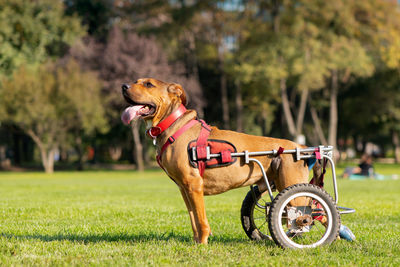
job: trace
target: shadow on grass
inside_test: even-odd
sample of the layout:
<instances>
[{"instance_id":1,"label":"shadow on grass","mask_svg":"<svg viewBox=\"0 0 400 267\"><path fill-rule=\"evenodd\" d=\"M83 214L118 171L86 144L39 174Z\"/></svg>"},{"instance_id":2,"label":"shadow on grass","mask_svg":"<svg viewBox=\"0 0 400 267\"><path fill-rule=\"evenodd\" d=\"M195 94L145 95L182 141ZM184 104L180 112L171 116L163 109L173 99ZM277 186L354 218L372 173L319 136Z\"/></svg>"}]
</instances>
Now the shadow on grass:
<instances>
[{"instance_id":1,"label":"shadow on grass","mask_svg":"<svg viewBox=\"0 0 400 267\"><path fill-rule=\"evenodd\" d=\"M274 242L269 240L252 241L246 237L240 238L232 237L224 235L220 235L218 236L210 236L209 239L209 243L214 243L233 244L246 244L244 243L253 244L260 244L270 247L276 246Z\"/></svg>"},{"instance_id":2,"label":"shadow on grass","mask_svg":"<svg viewBox=\"0 0 400 267\"><path fill-rule=\"evenodd\" d=\"M164 234L154 233L126 234L114 235L116 234L95 234L91 235L67 234L57 234L53 235L33 234L21 235L6 233L1 233L0 235L5 238L23 240L38 240L46 242L59 241L65 241L80 242L86 244L104 242L126 242L139 243L157 241L175 241L189 244L193 244L194 242L191 236L179 234L173 232L163 233ZM209 243L237 244L242 243L252 243L246 238L240 238L225 236L213 236L209 238ZM263 242L268 246L274 246L273 242L269 241Z\"/></svg>"},{"instance_id":3,"label":"shadow on grass","mask_svg":"<svg viewBox=\"0 0 400 267\"><path fill-rule=\"evenodd\" d=\"M137 243L141 242L158 241L166 241L175 240L181 242L188 243L192 241L190 237L171 232L171 233L158 234L158 233L129 234L82 234L56 234L52 235L42 234L35 234L19 235L6 233L2 233L1 236L12 239L13 238L23 240L39 240L47 242L58 241L68 241L88 243L109 242L117 242L121 241L126 242L133 242Z\"/></svg>"}]
</instances>

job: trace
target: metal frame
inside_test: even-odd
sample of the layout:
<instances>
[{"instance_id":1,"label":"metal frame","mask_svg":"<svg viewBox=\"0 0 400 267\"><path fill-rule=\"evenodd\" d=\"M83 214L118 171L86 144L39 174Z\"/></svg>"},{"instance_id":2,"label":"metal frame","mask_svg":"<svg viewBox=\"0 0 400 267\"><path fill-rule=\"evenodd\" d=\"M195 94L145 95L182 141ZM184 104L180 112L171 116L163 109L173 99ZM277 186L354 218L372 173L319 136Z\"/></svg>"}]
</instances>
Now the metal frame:
<instances>
[{"instance_id":1,"label":"metal frame","mask_svg":"<svg viewBox=\"0 0 400 267\"><path fill-rule=\"evenodd\" d=\"M316 158L316 154L313 152L319 152L321 156L321 159L325 159L330 162L332 173L332 178L334 193L334 200L336 205L338 202L338 194L336 174L335 168L335 164L333 160L333 146L319 146L317 147L312 147L291 149L282 151L282 154L295 154L297 160L303 160L307 159ZM259 160L258 160L253 157L262 156L268 156L270 155L275 156L279 155L277 150L263 151L251 152L247 151L241 152L230 153L232 157L243 157L246 164L253 162L257 164L260 168L267 187L268 193L272 203L274 199L271 187L268 180L264 167ZM338 206L339 213L344 214L354 213L355 209L343 207ZM206 159L216 158L220 157L220 154L210 154L210 147L207 147L207 154ZM197 159L196 147L193 147L191 153L192 151L192 159L195 160Z\"/></svg>"}]
</instances>

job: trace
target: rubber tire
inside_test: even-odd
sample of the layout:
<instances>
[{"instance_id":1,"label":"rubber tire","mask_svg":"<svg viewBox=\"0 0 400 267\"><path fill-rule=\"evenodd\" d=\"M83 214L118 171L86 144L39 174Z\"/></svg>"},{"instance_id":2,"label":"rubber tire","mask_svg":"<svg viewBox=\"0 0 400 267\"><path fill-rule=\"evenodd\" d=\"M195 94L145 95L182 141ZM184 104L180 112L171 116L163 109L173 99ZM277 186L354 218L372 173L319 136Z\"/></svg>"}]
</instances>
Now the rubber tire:
<instances>
[{"instance_id":1,"label":"rubber tire","mask_svg":"<svg viewBox=\"0 0 400 267\"><path fill-rule=\"evenodd\" d=\"M241 210L241 221L243 229L248 237L253 241L270 240L271 238L263 233L259 231L255 224L254 220L253 213L256 203L260 198L261 197L261 193L259 191L257 186L254 186L254 191L256 199L255 201L252 191L252 190L249 191L244 199L242 203ZM267 221L267 217L266 215L266 219Z\"/></svg>"},{"instance_id":2,"label":"rubber tire","mask_svg":"<svg viewBox=\"0 0 400 267\"><path fill-rule=\"evenodd\" d=\"M279 211L286 200L295 194L304 192L305 193L311 193L316 195L326 202L327 208L331 211L332 217L332 228L325 241L319 245L326 245L330 244L337 239L341 222L340 221L340 215L336 205L334 201L330 195L324 190L317 186L310 184L297 184L286 188L279 193L275 198L271 205L268 220L270 233L273 239L277 245L283 248L299 248L292 245L282 236L287 234L283 233L279 230Z\"/></svg>"}]
</instances>

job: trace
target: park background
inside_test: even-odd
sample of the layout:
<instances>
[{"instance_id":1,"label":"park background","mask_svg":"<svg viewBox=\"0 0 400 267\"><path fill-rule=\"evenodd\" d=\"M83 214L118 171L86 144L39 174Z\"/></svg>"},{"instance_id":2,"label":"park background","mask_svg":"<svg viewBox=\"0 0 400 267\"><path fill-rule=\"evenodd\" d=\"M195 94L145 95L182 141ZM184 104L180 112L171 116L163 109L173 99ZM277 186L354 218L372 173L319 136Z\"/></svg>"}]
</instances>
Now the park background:
<instances>
[{"instance_id":1,"label":"park background","mask_svg":"<svg viewBox=\"0 0 400 267\"><path fill-rule=\"evenodd\" d=\"M206 199L207 210L214 235L207 247L193 245L188 216L178 190L165 174L155 168L155 149L144 133L146 128L140 121L128 126L121 124L120 115L127 105L121 95L121 84L143 77L151 77L182 84L189 97L189 108L194 108L209 124L251 134L291 139L310 145L335 145L339 174L346 165L355 166L363 153L373 154L376 172L395 179L400 173L400 2L395 0L337 1L308 0L291 1L281 0L203 0L135 1L113 0L0 0L0 171L0 262L4 265L254 265L294 266L315 265L399 265L400 184L398 180L339 181L340 204L356 208L357 213L341 219L357 236L357 242L336 242L330 246L309 251L283 251L270 242L255 243L248 240L241 228L239 217L240 205L248 189L241 189ZM327 190L333 190L327 181Z\"/></svg>"},{"instance_id":2,"label":"park background","mask_svg":"<svg viewBox=\"0 0 400 267\"><path fill-rule=\"evenodd\" d=\"M333 145L341 152L336 154L342 159L357 157L366 152L380 158L390 158L395 162L400 162L400 23L398 1L281 1L277 0L263 1L125 1L95 0L35 1L14 0L0 2L0 162L3 169L43 167L47 172L53 172L54 159L56 168L83 168L106 163L130 164L140 170L154 165L154 148L144 133L144 126L139 122L130 129L120 123L120 114L127 105L121 96L121 83L131 82L141 77L151 77L182 84L189 95L189 107L197 110L199 117L218 127L252 134L292 139L311 145Z\"/></svg>"}]
</instances>

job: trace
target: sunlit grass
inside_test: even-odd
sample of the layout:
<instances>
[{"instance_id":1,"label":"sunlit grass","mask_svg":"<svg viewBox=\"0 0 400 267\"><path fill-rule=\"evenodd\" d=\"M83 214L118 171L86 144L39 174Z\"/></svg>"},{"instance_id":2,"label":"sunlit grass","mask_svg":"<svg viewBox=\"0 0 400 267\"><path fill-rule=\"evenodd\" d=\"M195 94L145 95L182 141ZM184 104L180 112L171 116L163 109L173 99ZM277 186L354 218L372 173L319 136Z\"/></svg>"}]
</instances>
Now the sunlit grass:
<instances>
[{"instance_id":1,"label":"sunlit grass","mask_svg":"<svg viewBox=\"0 0 400 267\"><path fill-rule=\"evenodd\" d=\"M282 250L270 241L258 243L249 241L241 228L240 219L240 206L248 188L234 190L221 195L206 198L207 213L213 233L208 246L193 244L190 224L186 209L176 185L161 171L133 172L95 171L89 172L62 172L51 175L40 173L0 173L0 265L9 265L182 265L299 266L366 265L396 266L400 265L400 180L375 181L371 180L361 181L339 180L339 205L357 208L357 214L341 216L343 223L351 228L357 237L357 242L338 241L329 246L310 250ZM376 170L385 174L400 173L400 166L378 165ZM331 189L329 177L327 177L327 190Z\"/></svg>"}]
</instances>

